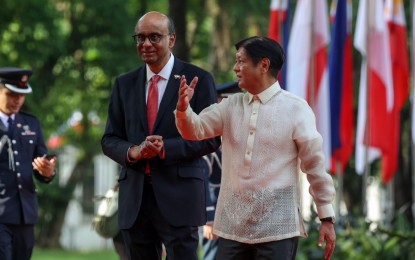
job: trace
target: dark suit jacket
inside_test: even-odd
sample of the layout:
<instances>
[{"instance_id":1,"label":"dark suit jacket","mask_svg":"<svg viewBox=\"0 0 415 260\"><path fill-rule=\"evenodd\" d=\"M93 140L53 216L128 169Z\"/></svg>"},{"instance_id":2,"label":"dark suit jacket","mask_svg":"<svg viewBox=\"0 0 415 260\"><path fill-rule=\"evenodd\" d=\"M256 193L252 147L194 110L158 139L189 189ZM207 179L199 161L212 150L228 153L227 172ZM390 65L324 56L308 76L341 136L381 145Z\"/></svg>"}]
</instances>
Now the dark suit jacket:
<instances>
[{"instance_id":1,"label":"dark suit jacket","mask_svg":"<svg viewBox=\"0 0 415 260\"><path fill-rule=\"evenodd\" d=\"M217 202L220 190L221 178L222 173L221 166L221 149L219 149L214 153L204 156L205 169L208 173L208 178L206 182L206 190L207 194L206 197L206 201L207 221L210 222L214 221L214 217L215 215Z\"/></svg>"},{"instance_id":2,"label":"dark suit jacket","mask_svg":"<svg viewBox=\"0 0 415 260\"><path fill-rule=\"evenodd\" d=\"M15 171L9 170L8 145L6 143L0 154L0 223L5 224L35 224L38 219L38 205L36 189L33 177L34 176L40 181L45 183L50 182L53 178L46 178L40 175L37 171L33 170L32 162L36 157L42 156L48 152L45 144L39 121L34 116L21 112L16 114L14 131L11 139L13 150ZM0 121L0 138L8 132L5 127Z\"/></svg>"},{"instance_id":3,"label":"dark suit jacket","mask_svg":"<svg viewBox=\"0 0 415 260\"><path fill-rule=\"evenodd\" d=\"M199 80L190 104L194 111L198 113L207 106L217 101L215 86L212 76L204 70L175 58L174 66L159 108L153 131L153 135L159 135L163 137L165 152L165 159L161 160L158 156L150 160L151 173L154 193L160 210L167 221L174 226L198 226L206 224L204 173L202 156L216 150L220 144L220 138L198 141L185 141L180 135L176 127L174 113L177 104L180 81L179 75L185 75L189 81L198 76ZM115 81L109 105L107 125L101 143L104 154L118 163L122 166L119 181L120 185L119 196L119 225L121 229L128 229L133 225L138 215L142 200L145 169L148 160L144 159L131 165L126 159L129 147L140 144L149 135L146 112L145 86L146 82L146 68L143 66L138 69L118 77Z\"/></svg>"}]
</instances>

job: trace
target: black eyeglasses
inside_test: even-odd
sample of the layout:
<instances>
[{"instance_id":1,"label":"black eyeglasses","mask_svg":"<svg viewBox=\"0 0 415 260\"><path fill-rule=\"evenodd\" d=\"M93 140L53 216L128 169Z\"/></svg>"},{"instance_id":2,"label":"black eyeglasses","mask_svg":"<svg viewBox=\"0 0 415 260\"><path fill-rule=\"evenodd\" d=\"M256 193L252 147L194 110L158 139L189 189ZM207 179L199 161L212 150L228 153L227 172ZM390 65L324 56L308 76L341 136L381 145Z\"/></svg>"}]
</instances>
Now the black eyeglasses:
<instances>
[{"instance_id":1,"label":"black eyeglasses","mask_svg":"<svg viewBox=\"0 0 415 260\"><path fill-rule=\"evenodd\" d=\"M166 35L164 35L156 33L152 33L148 35L141 34L137 34L132 36L136 43L137 44L144 44L145 40L148 38L150 42L150 43L154 44L159 43L164 36L168 36L168 34Z\"/></svg>"}]
</instances>

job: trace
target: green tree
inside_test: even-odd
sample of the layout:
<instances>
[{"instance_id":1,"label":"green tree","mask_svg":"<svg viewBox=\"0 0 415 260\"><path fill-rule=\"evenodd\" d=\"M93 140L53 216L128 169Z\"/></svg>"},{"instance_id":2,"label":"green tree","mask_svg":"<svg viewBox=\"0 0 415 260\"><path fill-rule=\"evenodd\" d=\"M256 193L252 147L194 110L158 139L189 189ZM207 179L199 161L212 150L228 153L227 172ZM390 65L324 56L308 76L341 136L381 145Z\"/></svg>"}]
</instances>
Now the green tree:
<instances>
[{"instance_id":1,"label":"green tree","mask_svg":"<svg viewBox=\"0 0 415 260\"><path fill-rule=\"evenodd\" d=\"M118 74L132 69L140 63L139 59L130 58L136 55L135 46L131 37L138 14L135 10L140 10L140 3L136 1L106 1L104 5L92 0L56 1L57 0L21 1L5 0L0 11L3 21L0 25L0 66L30 67L35 71L31 81L35 92L28 97L24 109L38 116L44 126L44 135L47 137L58 129L67 130L58 134L65 135L65 143L70 144L81 151L75 168L66 186L62 187L55 183L47 186L39 184L40 215L38 246L57 246L67 205L76 185L92 175L91 166L91 158L100 152L100 138L102 133L108 99L113 78ZM79 112L83 115L79 128L65 127L74 110Z\"/></svg>"}]
</instances>

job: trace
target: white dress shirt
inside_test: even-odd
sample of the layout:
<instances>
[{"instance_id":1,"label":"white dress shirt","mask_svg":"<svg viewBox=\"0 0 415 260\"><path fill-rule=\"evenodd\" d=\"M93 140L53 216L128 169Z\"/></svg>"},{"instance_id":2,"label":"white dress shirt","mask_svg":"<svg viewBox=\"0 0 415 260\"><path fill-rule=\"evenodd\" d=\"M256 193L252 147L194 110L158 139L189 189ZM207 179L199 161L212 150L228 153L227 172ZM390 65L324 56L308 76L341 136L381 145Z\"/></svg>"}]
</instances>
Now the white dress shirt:
<instances>
[{"instance_id":1,"label":"white dress shirt","mask_svg":"<svg viewBox=\"0 0 415 260\"><path fill-rule=\"evenodd\" d=\"M323 139L316 129L315 117L312 110L304 100L282 89L277 82L256 96L249 93L241 93L235 94L205 109L197 116L189 106L185 112L176 111L176 124L181 134L185 139L200 140L222 135L222 171L221 190L219 195L214 224L214 233L221 237L245 243L260 243L279 240L296 236L307 236L301 214L301 190L299 177L301 172L305 173L310 184L310 193L313 197L320 218L334 216L332 202L335 196L335 191L332 179L325 169L325 160L322 148Z\"/></svg>"},{"instance_id":2,"label":"white dress shirt","mask_svg":"<svg viewBox=\"0 0 415 260\"><path fill-rule=\"evenodd\" d=\"M158 106L160 106L161 101L164 94L167 86L168 80L169 79L174 66L174 55L170 53L170 57L168 61L161 71L156 75L158 75L162 78L160 78L157 85L158 89ZM151 71L150 67L146 63L146 72L147 77L146 86L146 102L148 98L149 87L150 81L153 76L157 74Z\"/></svg>"}]
</instances>

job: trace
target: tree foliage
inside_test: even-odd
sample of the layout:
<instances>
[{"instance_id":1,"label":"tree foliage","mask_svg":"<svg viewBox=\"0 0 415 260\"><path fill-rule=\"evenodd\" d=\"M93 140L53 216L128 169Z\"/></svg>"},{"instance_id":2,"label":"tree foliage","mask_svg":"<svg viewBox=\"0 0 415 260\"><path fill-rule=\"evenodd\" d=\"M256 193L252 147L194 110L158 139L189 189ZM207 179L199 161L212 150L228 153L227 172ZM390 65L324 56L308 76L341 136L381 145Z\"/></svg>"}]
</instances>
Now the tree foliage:
<instances>
[{"instance_id":1,"label":"tree foliage","mask_svg":"<svg viewBox=\"0 0 415 260\"><path fill-rule=\"evenodd\" d=\"M42 122L45 138L57 134L64 137L64 143L75 147L80 151L76 166L70 179L64 187L60 186L55 182L48 186L38 185L39 191L41 222L38 226L38 245L49 247L57 246L60 230L68 202L77 183L82 183L93 175L91 158L101 152L100 146L112 84L116 76L143 65L136 53L135 45L131 37L138 18L147 11L155 10L167 13L174 19L178 35L174 52L176 56L200 66L212 72L217 83L227 82L235 79L232 71L235 51L233 45L242 38L254 35L266 35L268 30L269 1L248 0L243 2L234 0L223 1L215 0L150 0L108 0L104 1L86 0L2 0L0 31L0 67L9 66L31 68L35 71L30 81L34 90L33 94L28 95L24 109L36 115ZM409 133L409 105L404 109L401 159L400 170L402 174L398 180L397 190L405 190L400 199L400 206L406 203L411 190ZM359 212L361 197L361 178L355 174L352 160L345 173L345 196L350 212ZM354 59L356 76L360 67L360 55L355 52ZM357 10L358 1L354 0L354 10ZM409 4L405 7L409 15ZM78 115L83 117L74 117L74 111ZM357 78L355 83L357 92Z\"/></svg>"},{"instance_id":2,"label":"tree foliage","mask_svg":"<svg viewBox=\"0 0 415 260\"><path fill-rule=\"evenodd\" d=\"M34 72L30 82L34 90L33 94L28 96L24 109L38 116L42 123L45 137L55 133L64 137L65 143L76 147L80 152L77 164L66 186L62 187L56 183L46 186L38 184L39 192L41 222L39 226L42 233L38 240L40 246L56 246L59 240L60 230L68 202L77 183L81 183L94 173L91 169L91 158L101 151L99 142L102 135L106 114L106 109L113 79L117 75L132 69L141 63L136 54L135 45L131 37L139 12L145 12L138 1L107 1L103 4L90 0L61 0L41 0L37 1L23 0L16 1L6 0L0 9L0 14L6 22L0 23L0 66L9 66L31 68ZM74 111L83 117L73 118Z\"/></svg>"}]
</instances>

